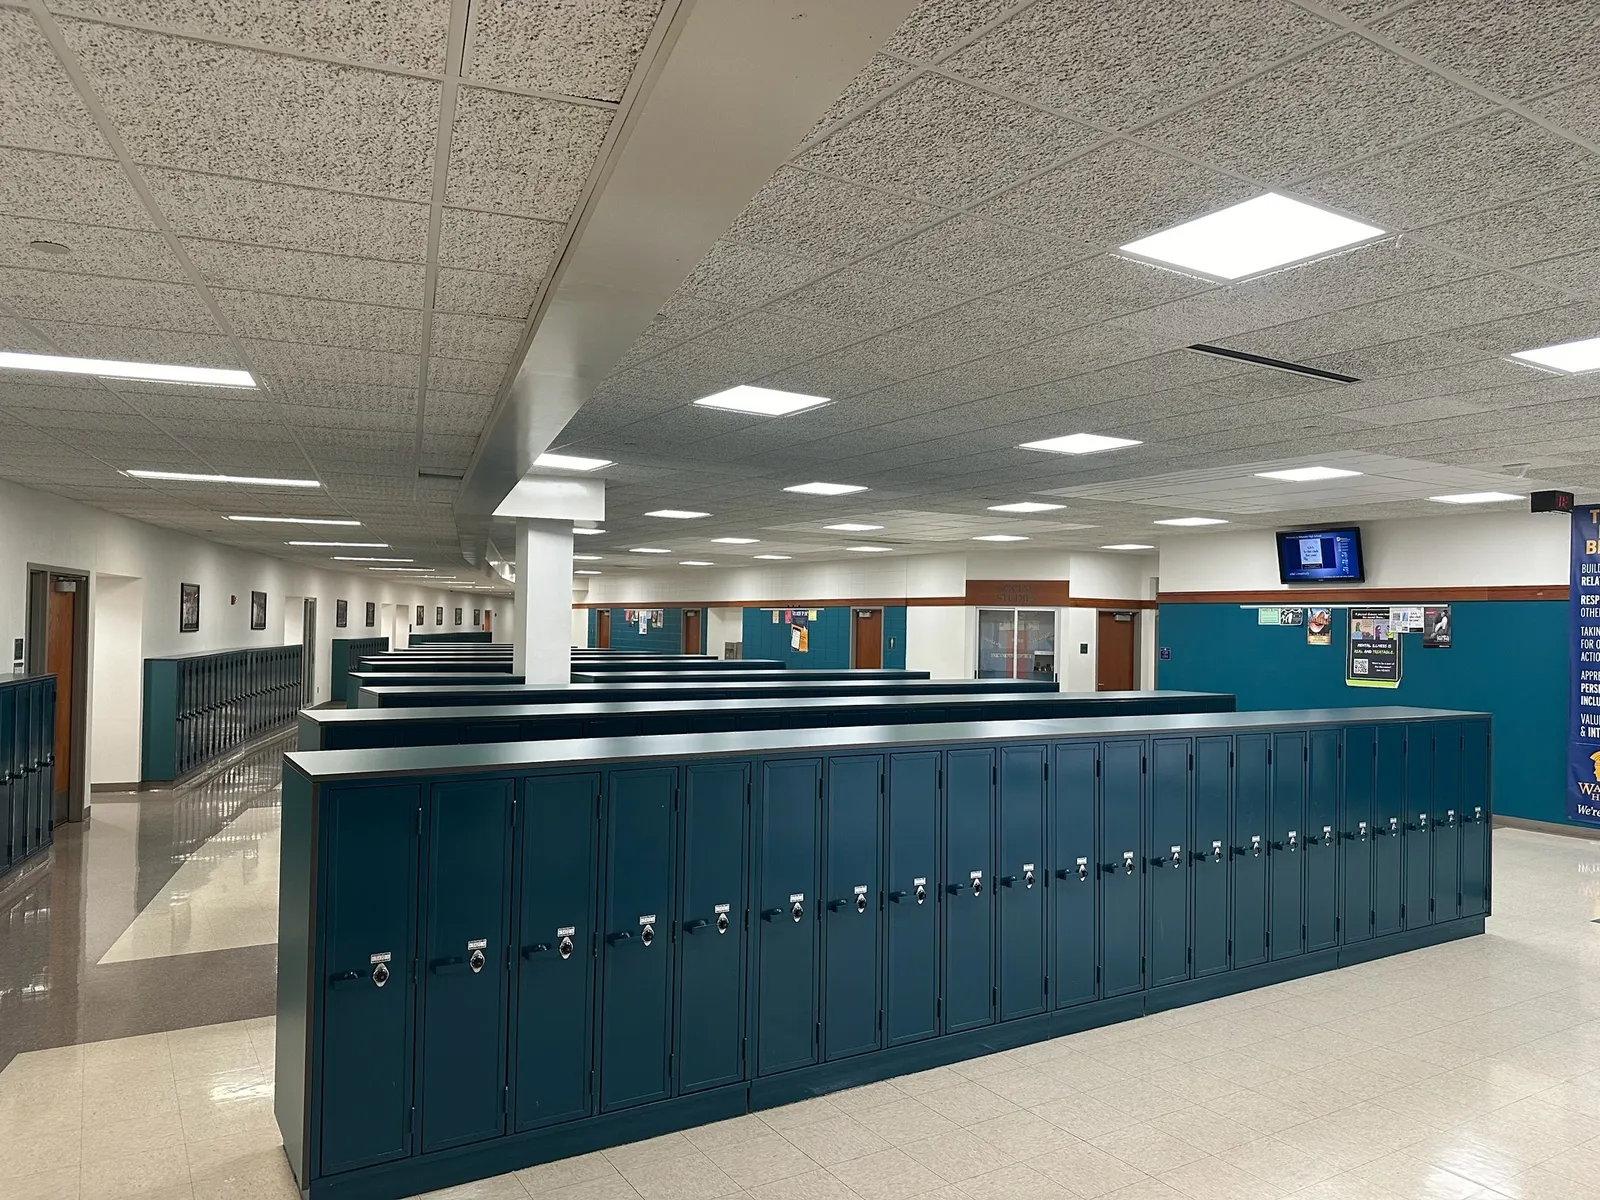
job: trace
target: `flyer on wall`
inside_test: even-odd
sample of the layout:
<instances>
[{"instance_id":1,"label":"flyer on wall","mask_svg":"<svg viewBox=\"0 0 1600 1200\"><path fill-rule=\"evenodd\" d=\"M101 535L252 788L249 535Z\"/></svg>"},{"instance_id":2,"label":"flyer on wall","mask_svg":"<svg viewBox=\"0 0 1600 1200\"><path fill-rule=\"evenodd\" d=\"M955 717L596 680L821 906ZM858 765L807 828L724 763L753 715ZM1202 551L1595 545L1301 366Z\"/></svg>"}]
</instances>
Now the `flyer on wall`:
<instances>
[{"instance_id":1,"label":"flyer on wall","mask_svg":"<svg viewBox=\"0 0 1600 1200\"><path fill-rule=\"evenodd\" d=\"M1346 680L1347 686L1397 688L1401 679L1401 643L1391 618L1391 609L1387 607L1352 607L1349 611L1349 633Z\"/></svg>"},{"instance_id":2,"label":"flyer on wall","mask_svg":"<svg viewBox=\"0 0 1600 1200\"><path fill-rule=\"evenodd\" d=\"M1422 644L1424 648L1450 648L1453 628L1450 605L1427 606L1423 609Z\"/></svg>"},{"instance_id":3,"label":"flyer on wall","mask_svg":"<svg viewBox=\"0 0 1600 1200\"><path fill-rule=\"evenodd\" d=\"M1569 626L1571 647L1569 760L1567 769L1569 818L1576 822L1600 826L1600 508L1582 507L1572 512L1571 525Z\"/></svg>"},{"instance_id":4,"label":"flyer on wall","mask_svg":"<svg viewBox=\"0 0 1600 1200\"><path fill-rule=\"evenodd\" d=\"M1331 610L1324 608L1312 609L1306 625L1306 636L1308 645L1326 646L1331 644Z\"/></svg>"}]
</instances>

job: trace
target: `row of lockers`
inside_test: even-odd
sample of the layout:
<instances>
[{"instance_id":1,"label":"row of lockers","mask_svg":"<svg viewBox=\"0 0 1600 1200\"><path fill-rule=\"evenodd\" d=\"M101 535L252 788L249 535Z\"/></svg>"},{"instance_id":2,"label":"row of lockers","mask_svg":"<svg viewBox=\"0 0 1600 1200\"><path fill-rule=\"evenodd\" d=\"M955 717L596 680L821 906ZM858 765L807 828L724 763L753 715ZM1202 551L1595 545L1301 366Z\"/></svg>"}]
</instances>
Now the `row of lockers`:
<instances>
[{"instance_id":1,"label":"row of lockers","mask_svg":"<svg viewBox=\"0 0 1600 1200\"><path fill-rule=\"evenodd\" d=\"M794 1072L1119 997L1198 998L1228 973L1484 914L1488 904L1488 723L1466 719L1278 729L1236 734L1115 738L608 767L560 773L328 785L321 794L326 921L319 968L320 1060L308 1092L318 1117L298 1177L323 1177ZM286 776L286 847L309 796L304 776Z\"/></svg>"},{"instance_id":2,"label":"row of lockers","mask_svg":"<svg viewBox=\"0 0 1600 1200\"><path fill-rule=\"evenodd\" d=\"M354 701L348 685L348 676L350 671L359 669L363 660L368 656L389 652L389 637L372 636L355 638L332 638L330 653L330 699L334 701Z\"/></svg>"},{"instance_id":3,"label":"row of lockers","mask_svg":"<svg viewBox=\"0 0 1600 1200\"><path fill-rule=\"evenodd\" d=\"M0 678L0 877L52 842L52 826L56 693L55 676L30 676Z\"/></svg>"},{"instance_id":4,"label":"row of lockers","mask_svg":"<svg viewBox=\"0 0 1600 1200\"><path fill-rule=\"evenodd\" d=\"M144 696L141 759L143 781L168 782L197 770L218 757L275 728L292 721L302 702L302 646L291 645L146 659L144 663Z\"/></svg>"}]
</instances>

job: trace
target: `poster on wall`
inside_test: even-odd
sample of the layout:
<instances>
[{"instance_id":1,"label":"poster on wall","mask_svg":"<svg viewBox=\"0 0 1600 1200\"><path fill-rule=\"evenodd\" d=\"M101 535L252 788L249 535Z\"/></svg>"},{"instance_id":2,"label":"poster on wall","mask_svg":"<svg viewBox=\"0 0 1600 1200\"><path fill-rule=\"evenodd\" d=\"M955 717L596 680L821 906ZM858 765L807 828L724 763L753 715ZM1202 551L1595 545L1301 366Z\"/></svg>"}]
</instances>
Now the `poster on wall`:
<instances>
[{"instance_id":1,"label":"poster on wall","mask_svg":"<svg viewBox=\"0 0 1600 1200\"><path fill-rule=\"evenodd\" d=\"M1571 668L1570 673L1570 724L1567 778L1569 820L1591 825L1600 825L1600 507L1577 508L1571 516L1569 627Z\"/></svg>"},{"instance_id":2,"label":"poster on wall","mask_svg":"<svg viewBox=\"0 0 1600 1200\"><path fill-rule=\"evenodd\" d=\"M341 599L336 599L336 627L341 628L346 628L348 623L348 601Z\"/></svg>"},{"instance_id":3,"label":"poster on wall","mask_svg":"<svg viewBox=\"0 0 1600 1200\"><path fill-rule=\"evenodd\" d=\"M1423 632L1424 608L1420 606L1395 606L1390 608L1391 625L1395 633Z\"/></svg>"},{"instance_id":4,"label":"poster on wall","mask_svg":"<svg viewBox=\"0 0 1600 1200\"><path fill-rule=\"evenodd\" d=\"M1346 680L1347 686L1397 688L1401 679L1401 641L1392 623L1390 607L1351 607L1349 611L1349 633Z\"/></svg>"},{"instance_id":5,"label":"poster on wall","mask_svg":"<svg viewBox=\"0 0 1600 1200\"><path fill-rule=\"evenodd\" d=\"M372 629L375 625L375 602L367 602L365 605L365 626Z\"/></svg>"},{"instance_id":6,"label":"poster on wall","mask_svg":"<svg viewBox=\"0 0 1600 1200\"><path fill-rule=\"evenodd\" d=\"M472 627L476 629L482 626L481 609L473 609Z\"/></svg>"},{"instance_id":7,"label":"poster on wall","mask_svg":"<svg viewBox=\"0 0 1600 1200\"><path fill-rule=\"evenodd\" d=\"M421 604L415 606L415 626L420 629L425 623L425 606Z\"/></svg>"},{"instance_id":8,"label":"poster on wall","mask_svg":"<svg viewBox=\"0 0 1600 1200\"><path fill-rule=\"evenodd\" d=\"M267 593L263 591L251 591L251 630L262 630L266 629L267 613Z\"/></svg>"},{"instance_id":9,"label":"poster on wall","mask_svg":"<svg viewBox=\"0 0 1600 1200\"><path fill-rule=\"evenodd\" d=\"M1450 648L1453 628L1450 605L1424 606L1421 626L1422 644L1425 649Z\"/></svg>"},{"instance_id":10,"label":"poster on wall","mask_svg":"<svg viewBox=\"0 0 1600 1200\"><path fill-rule=\"evenodd\" d=\"M195 632L199 631L200 613L200 585L191 583L180 583L180 632Z\"/></svg>"},{"instance_id":11,"label":"poster on wall","mask_svg":"<svg viewBox=\"0 0 1600 1200\"><path fill-rule=\"evenodd\" d=\"M436 606L436 611L435 624L441 627L444 625L444 606Z\"/></svg>"},{"instance_id":12,"label":"poster on wall","mask_svg":"<svg viewBox=\"0 0 1600 1200\"><path fill-rule=\"evenodd\" d=\"M1297 607L1284 608L1277 607L1257 607L1258 625L1267 626L1300 626L1304 621L1305 610Z\"/></svg>"},{"instance_id":13,"label":"poster on wall","mask_svg":"<svg viewBox=\"0 0 1600 1200\"><path fill-rule=\"evenodd\" d=\"M1326 646L1331 644L1331 610L1324 608L1311 610L1306 626L1307 645Z\"/></svg>"}]
</instances>

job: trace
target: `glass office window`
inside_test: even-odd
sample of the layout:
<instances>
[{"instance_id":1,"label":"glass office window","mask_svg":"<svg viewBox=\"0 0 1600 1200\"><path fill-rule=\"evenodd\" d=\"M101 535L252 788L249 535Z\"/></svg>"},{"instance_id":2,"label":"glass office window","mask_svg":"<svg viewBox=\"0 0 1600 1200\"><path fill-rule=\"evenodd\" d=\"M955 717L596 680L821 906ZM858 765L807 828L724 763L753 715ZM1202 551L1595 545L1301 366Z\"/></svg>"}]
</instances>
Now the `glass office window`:
<instances>
[{"instance_id":1,"label":"glass office window","mask_svg":"<svg viewBox=\"0 0 1600 1200\"><path fill-rule=\"evenodd\" d=\"M980 609L978 615L978 657L976 672L978 678L1054 678L1056 674L1055 641L1057 613L1053 610L1009 609Z\"/></svg>"}]
</instances>

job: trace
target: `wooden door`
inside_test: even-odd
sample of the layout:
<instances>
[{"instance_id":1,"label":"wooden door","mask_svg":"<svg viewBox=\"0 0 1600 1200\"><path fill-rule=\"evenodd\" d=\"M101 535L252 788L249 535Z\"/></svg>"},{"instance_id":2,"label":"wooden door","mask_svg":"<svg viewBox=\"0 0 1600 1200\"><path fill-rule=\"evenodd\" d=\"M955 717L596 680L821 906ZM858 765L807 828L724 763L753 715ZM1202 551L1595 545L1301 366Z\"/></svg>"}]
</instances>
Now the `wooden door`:
<instances>
[{"instance_id":1,"label":"wooden door","mask_svg":"<svg viewBox=\"0 0 1600 1200\"><path fill-rule=\"evenodd\" d=\"M883 611L878 609L854 609L854 616L852 668L857 669L877 669L882 667L883 643Z\"/></svg>"},{"instance_id":2,"label":"wooden door","mask_svg":"<svg viewBox=\"0 0 1600 1200\"><path fill-rule=\"evenodd\" d=\"M598 609L596 613L596 648L610 648L610 609Z\"/></svg>"},{"instance_id":3,"label":"wooden door","mask_svg":"<svg viewBox=\"0 0 1600 1200\"><path fill-rule=\"evenodd\" d=\"M1097 643L1097 691L1132 690L1136 688L1135 652L1137 631L1136 612L1099 611L1098 616Z\"/></svg>"},{"instance_id":4,"label":"wooden door","mask_svg":"<svg viewBox=\"0 0 1600 1200\"><path fill-rule=\"evenodd\" d=\"M74 691L79 682L75 677L75 648L77 581L52 578L48 598L46 629L46 671L57 678L57 700L55 712L54 751L55 758L54 789L58 796L66 793L76 772L72 760L71 725Z\"/></svg>"},{"instance_id":5,"label":"wooden door","mask_svg":"<svg viewBox=\"0 0 1600 1200\"><path fill-rule=\"evenodd\" d=\"M683 653L687 655L697 655L701 653L701 610L695 609L685 609L683 613Z\"/></svg>"}]
</instances>

